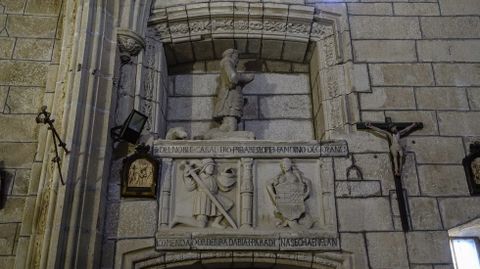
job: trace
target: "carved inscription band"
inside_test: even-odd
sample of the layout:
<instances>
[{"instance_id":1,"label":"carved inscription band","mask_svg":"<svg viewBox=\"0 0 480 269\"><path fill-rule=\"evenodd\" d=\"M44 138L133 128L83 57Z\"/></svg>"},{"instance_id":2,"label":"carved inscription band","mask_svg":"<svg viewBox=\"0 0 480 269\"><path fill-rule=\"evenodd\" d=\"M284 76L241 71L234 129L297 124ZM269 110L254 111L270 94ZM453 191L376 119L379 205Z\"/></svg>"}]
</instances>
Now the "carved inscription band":
<instances>
[{"instance_id":1,"label":"carved inscription band","mask_svg":"<svg viewBox=\"0 0 480 269\"><path fill-rule=\"evenodd\" d=\"M339 245L338 238L334 237L320 237L316 236L294 237L263 236L257 237L249 235L245 236L233 235L203 237L173 237L166 235L168 236L157 236L156 243L157 250L173 250L188 249L211 250L220 249L251 250L253 249L260 250L333 250L338 249Z\"/></svg>"},{"instance_id":2,"label":"carved inscription band","mask_svg":"<svg viewBox=\"0 0 480 269\"><path fill-rule=\"evenodd\" d=\"M154 146L154 156L161 158L203 158L207 157L218 158L303 158L333 157L348 156L348 147L346 141L324 142L284 142L262 141L250 141L246 142L230 141L172 141L164 140L162 141L157 141Z\"/></svg>"}]
</instances>

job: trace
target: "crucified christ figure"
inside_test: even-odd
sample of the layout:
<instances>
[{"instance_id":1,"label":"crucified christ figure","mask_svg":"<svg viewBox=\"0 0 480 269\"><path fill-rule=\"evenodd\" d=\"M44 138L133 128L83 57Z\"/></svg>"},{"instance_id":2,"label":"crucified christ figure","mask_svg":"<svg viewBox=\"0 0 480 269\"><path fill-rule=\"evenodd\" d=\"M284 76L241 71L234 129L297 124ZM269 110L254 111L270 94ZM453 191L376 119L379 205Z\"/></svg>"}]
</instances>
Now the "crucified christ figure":
<instances>
[{"instance_id":1,"label":"crucified christ figure","mask_svg":"<svg viewBox=\"0 0 480 269\"><path fill-rule=\"evenodd\" d=\"M398 130L397 126L393 126L388 130L381 129L375 126L372 123L368 122L365 125L366 127L375 131L382 134L386 135L389 142L390 152L393 160L394 168L394 172L395 176L400 176L403 162L404 154L404 150L400 143L400 140L403 135L407 133L414 128L418 126L418 123L413 123L407 127L400 130Z\"/></svg>"}]
</instances>

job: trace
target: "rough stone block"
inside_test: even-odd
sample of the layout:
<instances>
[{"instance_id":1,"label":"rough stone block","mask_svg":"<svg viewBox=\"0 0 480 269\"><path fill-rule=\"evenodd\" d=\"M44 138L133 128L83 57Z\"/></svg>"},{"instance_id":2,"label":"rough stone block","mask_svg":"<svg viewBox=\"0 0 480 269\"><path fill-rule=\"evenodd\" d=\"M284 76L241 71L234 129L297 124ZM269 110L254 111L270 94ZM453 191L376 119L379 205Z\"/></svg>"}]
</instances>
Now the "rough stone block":
<instances>
[{"instance_id":1,"label":"rough stone block","mask_svg":"<svg viewBox=\"0 0 480 269\"><path fill-rule=\"evenodd\" d=\"M15 256L1 256L0 259L0 268L14 268L15 266Z\"/></svg>"},{"instance_id":2,"label":"rough stone block","mask_svg":"<svg viewBox=\"0 0 480 269\"><path fill-rule=\"evenodd\" d=\"M354 253L354 260L355 268L368 268L368 260L363 234L357 233L342 233L340 234L342 250Z\"/></svg>"},{"instance_id":3,"label":"rough stone block","mask_svg":"<svg viewBox=\"0 0 480 269\"><path fill-rule=\"evenodd\" d=\"M392 5L388 3L348 3L347 5L349 14L356 15L391 15L393 14Z\"/></svg>"},{"instance_id":4,"label":"rough stone block","mask_svg":"<svg viewBox=\"0 0 480 269\"><path fill-rule=\"evenodd\" d=\"M123 254L130 252L134 250L138 250L138 249L154 247L155 245L155 239L153 238L145 238L141 239L131 239L119 240L116 242L115 259L115 264L114 268L121 268L124 258Z\"/></svg>"},{"instance_id":5,"label":"rough stone block","mask_svg":"<svg viewBox=\"0 0 480 269\"><path fill-rule=\"evenodd\" d=\"M434 64L435 76L437 85L442 86L476 86L480 85L480 64ZM480 30L480 24L479 27Z\"/></svg>"},{"instance_id":6,"label":"rough stone block","mask_svg":"<svg viewBox=\"0 0 480 269\"><path fill-rule=\"evenodd\" d=\"M432 268L437 269L454 269L454 268L453 264L437 264Z\"/></svg>"},{"instance_id":7,"label":"rough stone block","mask_svg":"<svg viewBox=\"0 0 480 269\"><path fill-rule=\"evenodd\" d=\"M385 113L386 117L390 117L394 122L423 122L423 128L416 131L411 134L412 136L421 135L437 135L438 131L436 115L434 111L386 111Z\"/></svg>"},{"instance_id":8,"label":"rough stone block","mask_svg":"<svg viewBox=\"0 0 480 269\"><path fill-rule=\"evenodd\" d=\"M366 64L353 64L350 70L347 66L345 69L347 74L349 74L350 75L346 75L346 80L348 87L347 92L366 92L370 91L370 85L368 73L367 66Z\"/></svg>"},{"instance_id":9,"label":"rough stone block","mask_svg":"<svg viewBox=\"0 0 480 269\"><path fill-rule=\"evenodd\" d=\"M416 197L410 197L409 202L410 214L413 227L414 230L441 230L442 228L439 210L438 207L436 198Z\"/></svg>"},{"instance_id":10,"label":"rough stone block","mask_svg":"<svg viewBox=\"0 0 480 269\"><path fill-rule=\"evenodd\" d=\"M477 0L439 0L440 7L441 9L442 15L472 15L477 16L480 12L480 5L479 5Z\"/></svg>"},{"instance_id":11,"label":"rough stone block","mask_svg":"<svg viewBox=\"0 0 480 269\"><path fill-rule=\"evenodd\" d=\"M411 264L411 267L409 268L414 269L433 269L433 266L431 265L427 265L415 264Z\"/></svg>"},{"instance_id":12,"label":"rough stone block","mask_svg":"<svg viewBox=\"0 0 480 269\"><path fill-rule=\"evenodd\" d=\"M33 222L35 210L36 197L34 196L28 196L27 198L26 196L25 206L23 214L22 222L20 227L20 231L19 235L22 236L29 236L32 234L33 228Z\"/></svg>"},{"instance_id":13,"label":"rough stone block","mask_svg":"<svg viewBox=\"0 0 480 269\"><path fill-rule=\"evenodd\" d=\"M368 254L370 262L371 268L389 268L404 269L409 268L408 264L407 251L405 241L404 234L400 232L384 232L382 233L367 233L366 238L368 250Z\"/></svg>"},{"instance_id":14,"label":"rough stone block","mask_svg":"<svg viewBox=\"0 0 480 269\"><path fill-rule=\"evenodd\" d=\"M262 66L262 72L269 73L290 73L291 71L291 63L283 61L280 61L266 60Z\"/></svg>"},{"instance_id":15,"label":"rough stone block","mask_svg":"<svg viewBox=\"0 0 480 269\"><path fill-rule=\"evenodd\" d=\"M394 189L395 187L393 179L393 175L390 158L388 154L362 154L356 156L356 164L361 167L364 179L374 180L378 180L381 182L382 192L385 196L388 194L390 190Z\"/></svg>"},{"instance_id":16,"label":"rough stone block","mask_svg":"<svg viewBox=\"0 0 480 269\"><path fill-rule=\"evenodd\" d=\"M346 135L339 135L337 139L342 139L346 140L349 146L349 150L351 153L374 152L388 152L388 142L384 139L380 139L376 136L368 132L361 132L357 132Z\"/></svg>"},{"instance_id":17,"label":"rough stone block","mask_svg":"<svg viewBox=\"0 0 480 269\"><path fill-rule=\"evenodd\" d=\"M27 169L17 169L16 172L15 179L12 191L12 194L17 195L24 195L28 194L28 187L30 182L30 178L31 170Z\"/></svg>"},{"instance_id":18,"label":"rough stone block","mask_svg":"<svg viewBox=\"0 0 480 269\"><path fill-rule=\"evenodd\" d=\"M56 0L29 0L26 6L26 8L25 12L28 14L42 14L49 15L58 14L62 5L62 1Z\"/></svg>"},{"instance_id":19,"label":"rough stone block","mask_svg":"<svg viewBox=\"0 0 480 269\"><path fill-rule=\"evenodd\" d=\"M312 107L310 97L309 95L276 95L274 96L260 97L259 102L259 112L260 118L267 119L280 119L295 118L312 119Z\"/></svg>"},{"instance_id":20,"label":"rough stone block","mask_svg":"<svg viewBox=\"0 0 480 269\"><path fill-rule=\"evenodd\" d=\"M404 138L407 151L414 151L418 164L427 163L460 164L465 155L463 144L461 138L455 137L413 137L412 136ZM448 154L444 153L448 152Z\"/></svg>"},{"instance_id":21,"label":"rough stone block","mask_svg":"<svg viewBox=\"0 0 480 269\"><path fill-rule=\"evenodd\" d=\"M417 104L419 109L449 110L468 110L469 108L467 98L466 90L462 88L436 87L431 88L416 88L415 93Z\"/></svg>"},{"instance_id":22,"label":"rough stone block","mask_svg":"<svg viewBox=\"0 0 480 269\"><path fill-rule=\"evenodd\" d=\"M478 124L480 117L480 112L439 112L438 114L440 134L450 136L454 135L465 136L480 136L480 124Z\"/></svg>"},{"instance_id":23,"label":"rough stone block","mask_svg":"<svg viewBox=\"0 0 480 269\"><path fill-rule=\"evenodd\" d=\"M410 40L357 40L353 41L354 55L355 60L361 62L409 62L416 61L417 59L415 48L415 42Z\"/></svg>"},{"instance_id":24,"label":"rough stone block","mask_svg":"<svg viewBox=\"0 0 480 269\"><path fill-rule=\"evenodd\" d=\"M26 0L4 0L3 2L2 0L2 5L4 5L5 11L5 13L9 14L22 13L25 5Z\"/></svg>"},{"instance_id":25,"label":"rough stone block","mask_svg":"<svg viewBox=\"0 0 480 269\"><path fill-rule=\"evenodd\" d=\"M5 86L0 86L0 113L3 113L6 101L8 94L9 87Z\"/></svg>"},{"instance_id":26,"label":"rough stone block","mask_svg":"<svg viewBox=\"0 0 480 269\"><path fill-rule=\"evenodd\" d=\"M480 110L480 88L468 88L467 90L468 100L469 98L469 103L472 109L479 110ZM0 107L1 109L1 104ZM1 96L1 92L0 94ZM0 99L1 101L1 97Z\"/></svg>"},{"instance_id":27,"label":"rough stone block","mask_svg":"<svg viewBox=\"0 0 480 269\"><path fill-rule=\"evenodd\" d=\"M37 113L42 104L44 91L42 88L37 88L15 87L11 87L9 92L8 97L6 104L6 112L11 113Z\"/></svg>"},{"instance_id":28,"label":"rough stone block","mask_svg":"<svg viewBox=\"0 0 480 269\"><path fill-rule=\"evenodd\" d=\"M19 226L15 223L9 223L7 224L0 224L0 255L9 255L13 254L13 250L15 243L17 231L17 226Z\"/></svg>"},{"instance_id":29,"label":"rough stone block","mask_svg":"<svg viewBox=\"0 0 480 269\"><path fill-rule=\"evenodd\" d=\"M120 205L119 217L118 230L117 237L139 237L154 236L157 226L156 228L157 215L158 211L157 206L157 201L153 200L154 201L122 201Z\"/></svg>"},{"instance_id":30,"label":"rough stone block","mask_svg":"<svg viewBox=\"0 0 480 269\"><path fill-rule=\"evenodd\" d=\"M0 219L4 222L21 222L23 214L25 202L25 198L21 197L9 197L6 201L4 207L0 212Z\"/></svg>"},{"instance_id":31,"label":"rough stone block","mask_svg":"<svg viewBox=\"0 0 480 269\"><path fill-rule=\"evenodd\" d=\"M393 87L383 88L373 87L371 93L360 93L360 102L362 109L370 110L385 109L415 109L415 98L413 88L397 87Z\"/></svg>"},{"instance_id":32,"label":"rough stone block","mask_svg":"<svg viewBox=\"0 0 480 269\"><path fill-rule=\"evenodd\" d=\"M403 186L407 191L409 195L419 195L420 191L419 190L418 177L417 173L415 155L407 152L405 156L405 159L402 171L402 180L404 184Z\"/></svg>"},{"instance_id":33,"label":"rough stone block","mask_svg":"<svg viewBox=\"0 0 480 269\"><path fill-rule=\"evenodd\" d=\"M372 86L434 86L434 81L433 74L431 66L428 64L369 64L370 75L372 80Z\"/></svg>"},{"instance_id":34,"label":"rough stone block","mask_svg":"<svg viewBox=\"0 0 480 269\"><path fill-rule=\"evenodd\" d=\"M361 113L361 117L362 121L367 121L374 122L376 121L381 122L385 120L385 116L384 111L362 111Z\"/></svg>"},{"instance_id":35,"label":"rough stone block","mask_svg":"<svg viewBox=\"0 0 480 269\"><path fill-rule=\"evenodd\" d=\"M339 231L386 231L394 229L391 216L390 205L388 198L380 197L378 198L351 198L347 199L338 197L337 202L339 225Z\"/></svg>"},{"instance_id":36,"label":"rough stone block","mask_svg":"<svg viewBox=\"0 0 480 269\"><path fill-rule=\"evenodd\" d=\"M304 74L283 74L264 73L260 74L256 74L254 80L250 83L245 86L244 91L245 94L310 94L309 80L308 75Z\"/></svg>"},{"instance_id":37,"label":"rough stone block","mask_svg":"<svg viewBox=\"0 0 480 269\"><path fill-rule=\"evenodd\" d=\"M38 129L39 125L35 124L32 124L32 116L28 115L16 115L4 114L0 116L0 126L8 126L8 128L0 128L0 138L2 141L15 142L24 142L35 141L37 137L38 133Z\"/></svg>"},{"instance_id":38,"label":"rough stone block","mask_svg":"<svg viewBox=\"0 0 480 269\"><path fill-rule=\"evenodd\" d=\"M303 42L299 42L285 41L284 46L282 52L282 59L287 61L298 62L303 62L304 60L308 44L308 43Z\"/></svg>"},{"instance_id":39,"label":"rough stone block","mask_svg":"<svg viewBox=\"0 0 480 269\"><path fill-rule=\"evenodd\" d=\"M168 105L167 120L211 120L213 113L213 107L214 97L170 97L168 100Z\"/></svg>"},{"instance_id":40,"label":"rough stone block","mask_svg":"<svg viewBox=\"0 0 480 269\"><path fill-rule=\"evenodd\" d=\"M449 229L454 227L465 223L476 218L480 217L480 208L478 205L480 202L480 197L466 197L464 198L439 198L439 202L440 210L444 226L445 229Z\"/></svg>"},{"instance_id":41,"label":"rough stone block","mask_svg":"<svg viewBox=\"0 0 480 269\"><path fill-rule=\"evenodd\" d=\"M217 82L216 81L219 76L218 74L189 74L187 75L178 75L174 76L174 81L175 95L180 96L204 96L215 95L216 93Z\"/></svg>"},{"instance_id":42,"label":"rough stone block","mask_svg":"<svg viewBox=\"0 0 480 269\"><path fill-rule=\"evenodd\" d=\"M450 62L476 62L480 61L480 40L418 40L417 42L418 56L420 61L433 62L445 61Z\"/></svg>"},{"instance_id":43,"label":"rough stone block","mask_svg":"<svg viewBox=\"0 0 480 269\"><path fill-rule=\"evenodd\" d=\"M422 29L423 37L426 38L443 38L480 38L480 17L421 17L420 20Z\"/></svg>"},{"instance_id":44,"label":"rough stone block","mask_svg":"<svg viewBox=\"0 0 480 269\"><path fill-rule=\"evenodd\" d=\"M249 120L245 121L245 130L254 132L257 139L274 140L310 140L314 139L313 125L311 120L286 120Z\"/></svg>"},{"instance_id":45,"label":"rough stone block","mask_svg":"<svg viewBox=\"0 0 480 269\"><path fill-rule=\"evenodd\" d=\"M29 16L22 16L12 15L14 16L9 16L7 28L10 37L16 37L39 38L54 38L57 26L57 17L51 17Z\"/></svg>"},{"instance_id":46,"label":"rough stone block","mask_svg":"<svg viewBox=\"0 0 480 269\"><path fill-rule=\"evenodd\" d=\"M15 47L14 56L13 54L14 59L21 59L32 60L47 61L51 59L53 47L53 40L43 39L18 39Z\"/></svg>"},{"instance_id":47,"label":"rough stone block","mask_svg":"<svg viewBox=\"0 0 480 269\"><path fill-rule=\"evenodd\" d=\"M352 39L417 39L421 38L420 27L418 21L405 17L386 17L377 16L373 17L363 16L350 16L351 31Z\"/></svg>"},{"instance_id":48,"label":"rough stone block","mask_svg":"<svg viewBox=\"0 0 480 269\"><path fill-rule=\"evenodd\" d=\"M414 232L406 233L408 249L409 258L411 263L451 263L451 258L448 234L446 231L440 231L436 232Z\"/></svg>"},{"instance_id":49,"label":"rough stone block","mask_svg":"<svg viewBox=\"0 0 480 269\"><path fill-rule=\"evenodd\" d=\"M0 84L8 85L23 86L39 86L44 87L46 82L46 78L48 66L46 63L30 62L12 61L8 61L0 61Z\"/></svg>"},{"instance_id":50,"label":"rough stone block","mask_svg":"<svg viewBox=\"0 0 480 269\"><path fill-rule=\"evenodd\" d=\"M15 42L15 39L13 38L9 38L1 37L0 40L0 59L9 59L11 58Z\"/></svg>"},{"instance_id":51,"label":"rough stone block","mask_svg":"<svg viewBox=\"0 0 480 269\"><path fill-rule=\"evenodd\" d=\"M5 143L0 143L0 158L3 162L4 167L9 168L29 168L32 164L36 150L36 143L11 143L7 142Z\"/></svg>"},{"instance_id":52,"label":"rough stone block","mask_svg":"<svg viewBox=\"0 0 480 269\"><path fill-rule=\"evenodd\" d=\"M359 197L380 196L381 192L380 182L378 181L340 181L335 183L336 197Z\"/></svg>"},{"instance_id":53,"label":"rough stone block","mask_svg":"<svg viewBox=\"0 0 480 269\"><path fill-rule=\"evenodd\" d=\"M440 12L439 7L437 3L394 3L393 6L394 11L395 15L410 16L431 16L440 15Z\"/></svg>"}]
</instances>

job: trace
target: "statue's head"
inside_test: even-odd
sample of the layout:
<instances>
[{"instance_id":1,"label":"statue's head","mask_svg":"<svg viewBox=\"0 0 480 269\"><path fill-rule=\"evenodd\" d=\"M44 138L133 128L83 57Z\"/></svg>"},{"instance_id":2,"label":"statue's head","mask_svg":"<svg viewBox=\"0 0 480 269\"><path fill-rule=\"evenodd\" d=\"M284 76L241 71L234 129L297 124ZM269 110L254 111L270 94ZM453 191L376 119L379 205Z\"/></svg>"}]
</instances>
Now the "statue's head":
<instances>
[{"instance_id":1,"label":"statue's head","mask_svg":"<svg viewBox=\"0 0 480 269\"><path fill-rule=\"evenodd\" d=\"M282 171L285 172L290 171L292 168L292 163L290 159L286 158L284 158L283 160L282 158L281 167Z\"/></svg>"},{"instance_id":2,"label":"statue's head","mask_svg":"<svg viewBox=\"0 0 480 269\"><path fill-rule=\"evenodd\" d=\"M214 169L215 163L212 158L206 158L208 159L204 159L201 161L203 169L204 170L206 174L212 175L214 173Z\"/></svg>"},{"instance_id":3,"label":"statue's head","mask_svg":"<svg viewBox=\"0 0 480 269\"><path fill-rule=\"evenodd\" d=\"M232 48L225 50L222 55L223 57L224 58L231 58L234 62L236 65L238 62L238 50Z\"/></svg>"}]
</instances>

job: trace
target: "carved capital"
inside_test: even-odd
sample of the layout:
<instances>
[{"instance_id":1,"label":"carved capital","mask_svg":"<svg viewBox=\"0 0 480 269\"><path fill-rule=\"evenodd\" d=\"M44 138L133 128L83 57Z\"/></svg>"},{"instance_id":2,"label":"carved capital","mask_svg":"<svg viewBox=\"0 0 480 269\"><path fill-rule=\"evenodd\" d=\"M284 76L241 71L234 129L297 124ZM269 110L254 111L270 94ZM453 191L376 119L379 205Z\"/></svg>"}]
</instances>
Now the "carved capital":
<instances>
[{"instance_id":1,"label":"carved capital","mask_svg":"<svg viewBox=\"0 0 480 269\"><path fill-rule=\"evenodd\" d=\"M117 35L118 45L121 55L120 55L122 62L126 62L130 61L130 57L137 56L140 51L145 48L145 43L142 37L136 33L130 30L126 29L117 29Z\"/></svg>"}]
</instances>

